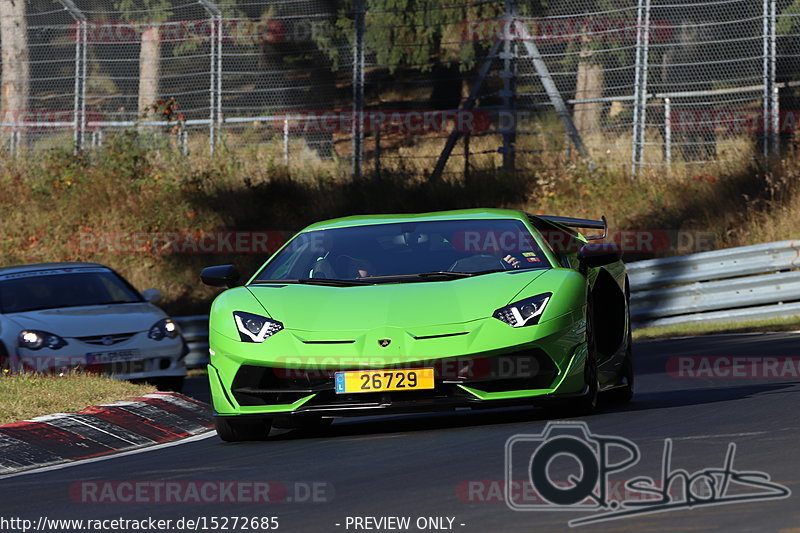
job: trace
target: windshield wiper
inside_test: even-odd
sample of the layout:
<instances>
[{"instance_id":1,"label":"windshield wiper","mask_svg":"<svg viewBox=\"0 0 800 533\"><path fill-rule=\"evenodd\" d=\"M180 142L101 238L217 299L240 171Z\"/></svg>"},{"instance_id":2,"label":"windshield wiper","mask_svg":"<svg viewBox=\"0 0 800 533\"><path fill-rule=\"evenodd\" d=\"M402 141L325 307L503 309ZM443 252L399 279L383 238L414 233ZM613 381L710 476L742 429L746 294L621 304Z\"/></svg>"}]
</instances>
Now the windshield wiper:
<instances>
[{"instance_id":1,"label":"windshield wiper","mask_svg":"<svg viewBox=\"0 0 800 533\"><path fill-rule=\"evenodd\" d=\"M349 286L368 285L368 282L357 280L339 279L317 278L302 278L297 280L298 283L303 284L321 285L343 287Z\"/></svg>"},{"instance_id":2,"label":"windshield wiper","mask_svg":"<svg viewBox=\"0 0 800 533\"><path fill-rule=\"evenodd\" d=\"M398 281L396 282L415 281L448 280L470 277L482 273L439 271L426 272L411 274L381 275L379 276L368 276L357 278L360 280L364 280L372 282L387 282Z\"/></svg>"},{"instance_id":3,"label":"windshield wiper","mask_svg":"<svg viewBox=\"0 0 800 533\"><path fill-rule=\"evenodd\" d=\"M251 285L271 284L269 285L288 284L302 284L319 285L339 287L343 287L364 285L368 285L370 283L364 281L356 280L317 278L300 278L298 279L259 279L254 281Z\"/></svg>"}]
</instances>

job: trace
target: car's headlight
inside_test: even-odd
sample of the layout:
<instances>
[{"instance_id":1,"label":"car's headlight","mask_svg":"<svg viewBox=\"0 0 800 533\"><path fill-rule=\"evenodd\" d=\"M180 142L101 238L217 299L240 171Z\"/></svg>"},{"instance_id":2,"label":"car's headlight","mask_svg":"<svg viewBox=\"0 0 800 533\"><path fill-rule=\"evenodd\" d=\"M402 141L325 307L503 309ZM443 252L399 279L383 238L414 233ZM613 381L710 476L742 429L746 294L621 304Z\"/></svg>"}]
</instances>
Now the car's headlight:
<instances>
[{"instance_id":1,"label":"car's headlight","mask_svg":"<svg viewBox=\"0 0 800 533\"><path fill-rule=\"evenodd\" d=\"M175 322L169 318L164 318L155 323L150 329L148 333L148 338L155 340L161 340L165 338L174 338L178 336L179 332L178 328Z\"/></svg>"},{"instance_id":2,"label":"car's headlight","mask_svg":"<svg viewBox=\"0 0 800 533\"><path fill-rule=\"evenodd\" d=\"M68 344L64 339L57 335L38 330L22 330L18 337L18 342L19 346L27 349L36 350L43 348L58 349Z\"/></svg>"},{"instance_id":3,"label":"car's headlight","mask_svg":"<svg viewBox=\"0 0 800 533\"><path fill-rule=\"evenodd\" d=\"M233 313L235 322L242 342L249 342L260 343L284 328L282 323L259 315L238 311Z\"/></svg>"},{"instance_id":4,"label":"car's headlight","mask_svg":"<svg viewBox=\"0 0 800 533\"><path fill-rule=\"evenodd\" d=\"M514 327L519 327L537 324L545 308L553 293L546 293L521 300L496 310L492 316Z\"/></svg>"}]
</instances>

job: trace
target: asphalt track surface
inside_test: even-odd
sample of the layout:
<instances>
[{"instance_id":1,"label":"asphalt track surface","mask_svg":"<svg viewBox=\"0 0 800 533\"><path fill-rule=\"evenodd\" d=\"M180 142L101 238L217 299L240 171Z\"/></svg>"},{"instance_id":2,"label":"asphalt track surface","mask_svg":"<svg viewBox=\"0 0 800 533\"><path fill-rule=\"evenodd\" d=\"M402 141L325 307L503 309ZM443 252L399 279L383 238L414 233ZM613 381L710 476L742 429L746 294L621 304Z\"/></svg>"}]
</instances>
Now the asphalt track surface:
<instances>
[{"instance_id":1,"label":"asphalt track surface","mask_svg":"<svg viewBox=\"0 0 800 533\"><path fill-rule=\"evenodd\" d=\"M296 532L377 531L441 531L447 528L416 527L419 517L453 517L452 530L468 532L531 532L568 530L568 521L598 515L598 511L550 511L540 506L529 512L511 510L500 498L505 472L505 441L516 434L540 434L552 417L537 409L514 409L480 412L383 417L340 421L318 434L275 430L267 442L225 444L214 436L134 454L0 479L0 518L55 519L172 519L205 517L205 531L222 531L210 522L211 517L278 517L279 531ZM641 474L660 480L666 438L672 439L671 470L684 469L690 474L723 468L729 443L737 445L731 470L769 473L771 481L794 492L783 499L739 502L712 506L699 506L579 526L578 531L800 531L800 379L796 375L800 334L784 333L704 337L636 343L637 392L632 402L624 407L609 407L585 419L592 433L629 438L641 451L640 463L610 476L612 486ZM149 482L180 482L182 487L210 481L276 481L288 491L280 503L194 503L83 503L78 483L100 484L110 481ZM700 377L682 377L674 372L683 356L740 358L738 368L718 366L715 377L692 362ZM355 528L355 517L411 517L409 529L377 529L372 521ZM548 475L560 479L581 474L575 462L562 456L551 463ZM781 362L778 373L751 377L754 362ZM720 498L763 491L730 483ZM201 380L190 382L187 391L201 398L206 394ZM526 472L524 453L514 457L514 472ZM316 486L318 502L308 502L308 488ZM264 531L235 527L229 521L227 531ZM535 496L521 503L536 505ZM794 364L795 374L786 368L784 364ZM672 502L683 501L676 492ZM709 494L697 488L698 497ZM5 531L19 531L6 525Z\"/></svg>"}]
</instances>

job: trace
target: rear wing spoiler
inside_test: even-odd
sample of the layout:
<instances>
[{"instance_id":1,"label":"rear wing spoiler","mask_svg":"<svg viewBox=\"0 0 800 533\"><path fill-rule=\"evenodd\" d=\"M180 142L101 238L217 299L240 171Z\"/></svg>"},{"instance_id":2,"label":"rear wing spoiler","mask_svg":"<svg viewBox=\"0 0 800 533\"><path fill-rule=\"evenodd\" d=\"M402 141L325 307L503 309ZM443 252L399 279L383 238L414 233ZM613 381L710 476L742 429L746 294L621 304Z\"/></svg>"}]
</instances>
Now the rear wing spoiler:
<instances>
[{"instance_id":1,"label":"rear wing spoiler","mask_svg":"<svg viewBox=\"0 0 800 533\"><path fill-rule=\"evenodd\" d=\"M544 215L536 215L536 217L545 220L559 224L571 228L594 229L603 231L602 235L586 236L584 237L588 240L601 240L606 238L608 233L607 222L605 216L602 216L600 221L587 219L582 219L558 216Z\"/></svg>"}]
</instances>

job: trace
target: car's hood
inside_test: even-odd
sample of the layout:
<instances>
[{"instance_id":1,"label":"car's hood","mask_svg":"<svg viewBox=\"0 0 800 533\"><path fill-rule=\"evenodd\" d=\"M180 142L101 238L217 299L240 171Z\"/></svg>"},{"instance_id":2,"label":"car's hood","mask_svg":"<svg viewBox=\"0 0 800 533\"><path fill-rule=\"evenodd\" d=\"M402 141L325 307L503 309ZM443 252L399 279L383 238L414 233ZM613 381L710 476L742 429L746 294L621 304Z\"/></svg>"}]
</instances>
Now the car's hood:
<instances>
[{"instance_id":1,"label":"car's hood","mask_svg":"<svg viewBox=\"0 0 800 533\"><path fill-rule=\"evenodd\" d=\"M146 302L137 303L117 304L63 308L32 311L3 315L21 329L36 329L46 331L64 337L78 337L147 331L158 320L166 315L158 307Z\"/></svg>"},{"instance_id":2,"label":"car's hood","mask_svg":"<svg viewBox=\"0 0 800 533\"><path fill-rule=\"evenodd\" d=\"M349 287L336 287L296 284L261 286L249 284L248 288L271 317L282 322L287 329L325 331L346 331L367 330L379 327L410 327L460 323L490 317L494 310L507 304L527 285L543 274L546 270L531 270L488 274L448 281L398 283Z\"/></svg>"}]
</instances>

